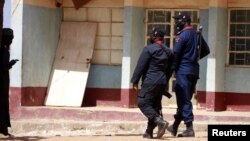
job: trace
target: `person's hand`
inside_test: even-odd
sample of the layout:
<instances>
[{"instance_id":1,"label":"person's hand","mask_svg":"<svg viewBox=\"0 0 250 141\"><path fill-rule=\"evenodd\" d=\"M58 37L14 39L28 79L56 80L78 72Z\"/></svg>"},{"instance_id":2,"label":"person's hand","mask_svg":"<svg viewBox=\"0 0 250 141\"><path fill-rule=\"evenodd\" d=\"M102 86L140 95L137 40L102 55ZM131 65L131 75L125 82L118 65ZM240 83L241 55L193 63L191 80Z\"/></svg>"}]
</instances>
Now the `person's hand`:
<instances>
[{"instance_id":1,"label":"person's hand","mask_svg":"<svg viewBox=\"0 0 250 141\"><path fill-rule=\"evenodd\" d=\"M133 89L136 91L138 91L138 84L133 84Z\"/></svg>"},{"instance_id":2,"label":"person's hand","mask_svg":"<svg viewBox=\"0 0 250 141\"><path fill-rule=\"evenodd\" d=\"M17 59L12 59L9 63L10 66L12 66L18 61L20 60Z\"/></svg>"}]
</instances>

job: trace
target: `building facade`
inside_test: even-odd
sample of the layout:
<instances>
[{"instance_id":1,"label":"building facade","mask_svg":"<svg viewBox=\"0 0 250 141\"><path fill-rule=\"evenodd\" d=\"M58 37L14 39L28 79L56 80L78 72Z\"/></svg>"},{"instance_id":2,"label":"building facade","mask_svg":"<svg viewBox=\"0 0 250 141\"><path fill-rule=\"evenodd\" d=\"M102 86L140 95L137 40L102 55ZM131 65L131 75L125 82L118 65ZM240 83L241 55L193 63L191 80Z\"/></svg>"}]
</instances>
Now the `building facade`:
<instances>
[{"instance_id":1,"label":"building facade","mask_svg":"<svg viewBox=\"0 0 250 141\"><path fill-rule=\"evenodd\" d=\"M215 111L233 110L234 111L250 111L250 103L248 99L250 98L250 73L249 69L250 65L250 2L246 0L149 0L91 0L77 9L71 0L66 0L60 1L62 5L56 5L56 0L12 0L10 4L11 17L6 19L10 19L10 27L14 29L15 38L14 38L11 50L11 58L18 58L20 60L11 71L11 105L13 114L18 113L17 108L29 106L44 106L45 101L50 81L51 72L59 40L61 23L66 21L83 22L92 22L98 24L97 29L94 51L84 96L82 106L114 106L131 108L136 106L136 93L133 92L130 79L141 51L147 43L148 33L153 26L160 26L166 30L165 43L172 48L175 33L174 26L174 22L171 17L181 11L188 11L192 16L192 23L195 28L203 27L202 33L210 48L211 54L200 62L200 78L197 85L195 97L193 101L195 105L199 108ZM168 106L175 105L174 98L170 100L163 98L163 105ZM169 85L169 91L174 94L173 86L174 84L174 78L172 78Z\"/></svg>"}]
</instances>

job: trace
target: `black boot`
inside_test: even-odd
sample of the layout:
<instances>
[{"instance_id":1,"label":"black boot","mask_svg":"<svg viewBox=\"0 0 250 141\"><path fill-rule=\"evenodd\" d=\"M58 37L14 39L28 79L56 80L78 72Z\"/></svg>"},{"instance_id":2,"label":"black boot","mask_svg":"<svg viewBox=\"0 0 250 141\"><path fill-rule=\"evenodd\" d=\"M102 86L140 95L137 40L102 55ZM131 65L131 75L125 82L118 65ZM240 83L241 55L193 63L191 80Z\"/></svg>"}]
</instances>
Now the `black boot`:
<instances>
[{"instance_id":1,"label":"black boot","mask_svg":"<svg viewBox=\"0 0 250 141\"><path fill-rule=\"evenodd\" d=\"M178 134L178 137L195 137L195 132L194 134L193 126L192 122L188 123L187 122L186 127L187 129L180 134Z\"/></svg>"},{"instance_id":2,"label":"black boot","mask_svg":"<svg viewBox=\"0 0 250 141\"><path fill-rule=\"evenodd\" d=\"M165 133L165 131L169 124L168 122L164 120L160 117L156 117L154 120L154 121L157 125L158 127L157 138L160 139Z\"/></svg>"},{"instance_id":3,"label":"black boot","mask_svg":"<svg viewBox=\"0 0 250 141\"><path fill-rule=\"evenodd\" d=\"M0 133L4 135L4 136L8 136L9 135L8 130L7 128L1 128L0 131Z\"/></svg>"},{"instance_id":4,"label":"black boot","mask_svg":"<svg viewBox=\"0 0 250 141\"><path fill-rule=\"evenodd\" d=\"M153 128L149 126L148 126L144 134L143 133L143 138L152 139L153 137L153 129L155 128Z\"/></svg>"},{"instance_id":5,"label":"black boot","mask_svg":"<svg viewBox=\"0 0 250 141\"><path fill-rule=\"evenodd\" d=\"M173 124L174 125L169 126L167 129L171 134L172 136L176 136L177 132L178 132L178 128L181 122L181 120L175 120Z\"/></svg>"},{"instance_id":6,"label":"black boot","mask_svg":"<svg viewBox=\"0 0 250 141\"><path fill-rule=\"evenodd\" d=\"M143 135L143 138L152 139L153 139L153 133L154 132L150 133L146 131Z\"/></svg>"}]
</instances>

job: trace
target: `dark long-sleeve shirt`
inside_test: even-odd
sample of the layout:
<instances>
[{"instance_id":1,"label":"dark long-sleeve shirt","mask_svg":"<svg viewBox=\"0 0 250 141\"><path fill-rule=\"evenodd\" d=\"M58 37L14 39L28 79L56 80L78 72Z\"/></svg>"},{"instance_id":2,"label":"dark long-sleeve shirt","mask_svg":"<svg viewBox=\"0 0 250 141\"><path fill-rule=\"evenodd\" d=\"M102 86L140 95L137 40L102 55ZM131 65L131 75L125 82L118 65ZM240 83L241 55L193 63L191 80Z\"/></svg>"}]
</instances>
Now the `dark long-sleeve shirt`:
<instances>
[{"instance_id":1,"label":"dark long-sleeve shirt","mask_svg":"<svg viewBox=\"0 0 250 141\"><path fill-rule=\"evenodd\" d=\"M188 74L199 75L199 65L198 60L204 57L210 53L209 47L201 35L201 48L199 51L199 33L191 27L190 26L183 29L183 30L178 33L175 39L175 42L173 50L175 55L175 64L174 62L176 74Z\"/></svg>"},{"instance_id":2,"label":"dark long-sleeve shirt","mask_svg":"<svg viewBox=\"0 0 250 141\"><path fill-rule=\"evenodd\" d=\"M142 84L157 85L161 85L161 84L165 85L169 82L168 81L172 74L171 67L174 58L172 50L167 47L164 45L160 45L156 43L144 47L144 48L139 58L135 69L131 80L131 83L135 84L139 84L140 79L142 80Z\"/></svg>"}]
</instances>

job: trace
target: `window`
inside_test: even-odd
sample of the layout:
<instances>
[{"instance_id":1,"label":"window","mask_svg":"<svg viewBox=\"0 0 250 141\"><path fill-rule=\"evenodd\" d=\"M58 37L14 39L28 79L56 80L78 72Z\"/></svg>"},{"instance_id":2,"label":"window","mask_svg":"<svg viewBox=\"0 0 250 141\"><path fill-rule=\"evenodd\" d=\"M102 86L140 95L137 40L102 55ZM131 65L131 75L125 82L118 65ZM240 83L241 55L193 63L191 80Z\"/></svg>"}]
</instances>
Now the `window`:
<instances>
[{"instance_id":1,"label":"window","mask_svg":"<svg viewBox=\"0 0 250 141\"><path fill-rule=\"evenodd\" d=\"M229 35L228 60L228 64L231 65L236 65L245 66L250 65L250 9L230 9L229 12Z\"/></svg>"},{"instance_id":2,"label":"window","mask_svg":"<svg viewBox=\"0 0 250 141\"><path fill-rule=\"evenodd\" d=\"M177 32L174 25L174 20L172 17L176 15L181 11L186 11L190 14L191 18L191 23L194 28L198 29L199 21L199 14L198 10L194 10L188 9L190 10L167 9L147 9L146 12L146 25L145 45L150 44L149 39L149 35L152 30L153 27L158 27L162 28L166 31L166 35L164 37L164 42L168 47L173 48L174 38ZM170 92L174 92L174 90L175 78L173 78L168 82L171 82L168 87L169 91Z\"/></svg>"},{"instance_id":3,"label":"window","mask_svg":"<svg viewBox=\"0 0 250 141\"><path fill-rule=\"evenodd\" d=\"M198 10L189 10L165 9L147 9L146 12L146 29L145 44L149 44L149 34L153 27L158 27L163 28L166 32L164 39L166 45L172 48L173 46L174 35L176 35L176 31L174 25L174 19L172 18L173 16L178 14L181 11L187 11L191 16L192 23L191 23L193 27L197 29L198 27L198 13L199 15Z\"/></svg>"}]
</instances>

